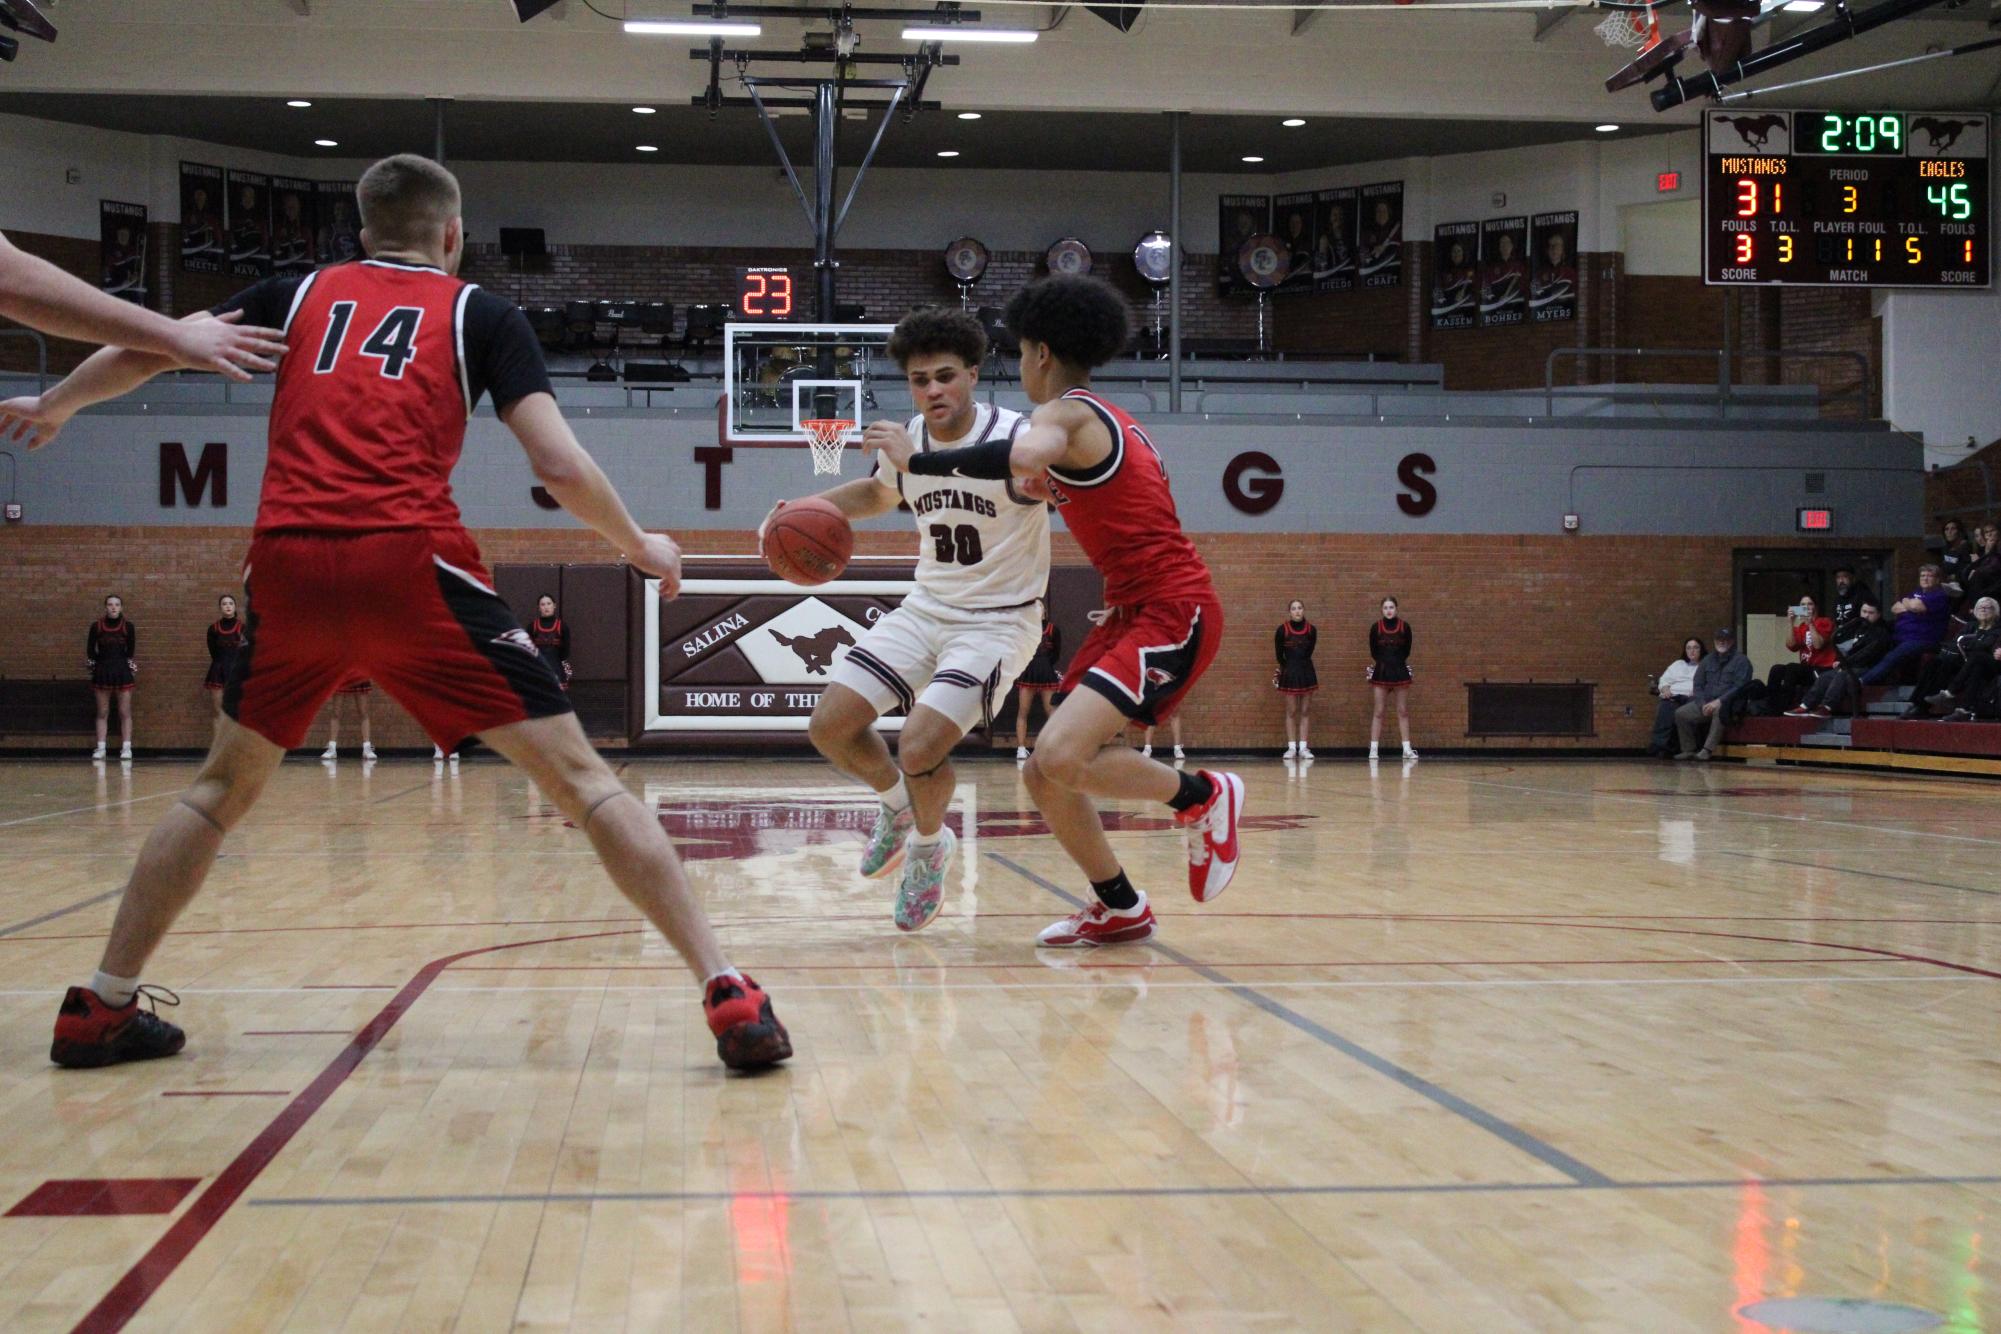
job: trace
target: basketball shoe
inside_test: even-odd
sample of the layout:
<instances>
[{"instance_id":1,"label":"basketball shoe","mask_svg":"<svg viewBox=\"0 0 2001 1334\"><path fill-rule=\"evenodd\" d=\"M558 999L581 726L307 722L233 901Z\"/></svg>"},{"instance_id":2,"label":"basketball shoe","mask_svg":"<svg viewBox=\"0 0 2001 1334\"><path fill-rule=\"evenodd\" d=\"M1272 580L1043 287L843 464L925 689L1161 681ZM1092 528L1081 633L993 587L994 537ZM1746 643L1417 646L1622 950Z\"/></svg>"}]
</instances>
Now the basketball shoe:
<instances>
[{"instance_id":1,"label":"basketball shoe","mask_svg":"<svg viewBox=\"0 0 2001 1334\"><path fill-rule=\"evenodd\" d=\"M955 855L958 839L950 828L941 828L937 841L925 848L907 848L895 911L895 921L900 930L912 932L922 929L935 918L942 904L945 877Z\"/></svg>"},{"instance_id":2,"label":"basketball shoe","mask_svg":"<svg viewBox=\"0 0 2001 1334\"><path fill-rule=\"evenodd\" d=\"M1136 906L1128 910L1112 910L1101 902L1094 901L1070 916L1043 929L1036 940L1039 946L1059 948L1088 947L1141 942L1154 934L1154 918L1143 892Z\"/></svg>"},{"instance_id":3,"label":"basketball shoe","mask_svg":"<svg viewBox=\"0 0 2001 1334\"><path fill-rule=\"evenodd\" d=\"M729 1068L741 1070L759 1069L782 1061L793 1055L789 1036L782 1023L777 1020L769 997L748 975L722 973L708 981L704 999L704 1010L709 1028L716 1039L719 1059Z\"/></svg>"},{"instance_id":4,"label":"basketball shoe","mask_svg":"<svg viewBox=\"0 0 2001 1334\"><path fill-rule=\"evenodd\" d=\"M877 817L861 857L858 870L863 877L873 879L885 877L904 862L906 838L914 828L914 813L908 806L899 812L893 812L885 805L879 804Z\"/></svg>"},{"instance_id":5,"label":"basketball shoe","mask_svg":"<svg viewBox=\"0 0 2001 1334\"><path fill-rule=\"evenodd\" d=\"M179 998L164 988L143 985L124 1007L112 1007L87 987L73 986L67 990L56 1021L49 1059L67 1068L95 1068L124 1062L169 1057L181 1051L186 1039L181 1029L138 1005L142 995L155 1008L160 1001L177 1006Z\"/></svg>"},{"instance_id":6,"label":"basketball shoe","mask_svg":"<svg viewBox=\"0 0 2001 1334\"><path fill-rule=\"evenodd\" d=\"M1221 895L1236 874L1240 853L1238 827L1244 803L1245 786L1237 774L1204 770L1214 790L1208 802L1177 813L1175 819L1183 831L1188 863L1188 883L1191 896L1199 903L1206 903Z\"/></svg>"}]
</instances>

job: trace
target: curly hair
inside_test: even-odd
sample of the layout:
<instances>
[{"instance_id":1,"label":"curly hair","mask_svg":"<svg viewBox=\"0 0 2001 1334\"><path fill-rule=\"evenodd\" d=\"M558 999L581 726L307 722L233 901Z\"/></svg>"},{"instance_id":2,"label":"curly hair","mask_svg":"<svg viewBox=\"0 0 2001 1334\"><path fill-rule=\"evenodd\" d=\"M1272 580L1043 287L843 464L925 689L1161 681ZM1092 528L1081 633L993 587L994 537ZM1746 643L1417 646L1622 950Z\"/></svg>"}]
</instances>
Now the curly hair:
<instances>
[{"instance_id":1,"label":"curly hair","mask_svg":"<svg viewBox=\"0 0 2001 1334\"><path fill-rule=\"evenodd\" d=\"M1104 282L1078 275L1053 275L1023 287L1010 299L1003 316L1006 327L1018 337L1046 345L1060 361L1088 370L1103 365L1127 347L1131 337L1132 317L1125 298Z\"/></svg>"},{"instance_id":2,"label":"curly hair","mask_svg":"<svg viewBox=\"0 0 2001 1334\"><path fill-rule=\"evenodd\" d=\"M965 311L941 307L915 311L897 323L886 348L899 367L906 366L911 357L943 353L957 356L969 367L979 367L987 352L987 337L979 321Z\"/></svg>"}]
</instances>

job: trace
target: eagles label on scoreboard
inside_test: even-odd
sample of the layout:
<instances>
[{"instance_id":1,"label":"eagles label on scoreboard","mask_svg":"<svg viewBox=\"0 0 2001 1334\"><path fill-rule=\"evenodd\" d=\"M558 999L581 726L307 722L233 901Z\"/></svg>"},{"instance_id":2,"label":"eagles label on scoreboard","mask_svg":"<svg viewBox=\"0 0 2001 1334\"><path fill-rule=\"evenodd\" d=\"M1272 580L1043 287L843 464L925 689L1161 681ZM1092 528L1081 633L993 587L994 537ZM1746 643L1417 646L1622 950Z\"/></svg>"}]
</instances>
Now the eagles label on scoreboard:
<instances>
[{"instance_id":1,"label":"eagles label on scoreboard","mask_svg":"<svg viewBox=\"0 0 2001 1334\"><path fill-rule=\"evenodd\" d=\"M1808 285L1942 289L1991 286L1990 116L1980 112L1835 112L1712 110L1705 114L1704 279L1710 285Z\"/></svg>"}]
</instances>

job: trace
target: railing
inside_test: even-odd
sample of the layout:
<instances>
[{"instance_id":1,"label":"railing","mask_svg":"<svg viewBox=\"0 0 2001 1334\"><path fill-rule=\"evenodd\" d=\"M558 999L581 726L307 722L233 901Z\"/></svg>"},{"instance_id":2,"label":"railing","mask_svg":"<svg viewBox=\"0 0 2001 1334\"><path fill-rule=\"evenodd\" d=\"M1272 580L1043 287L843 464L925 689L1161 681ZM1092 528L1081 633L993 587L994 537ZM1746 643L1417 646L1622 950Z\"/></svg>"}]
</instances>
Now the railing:
<instances>
[{"instance_id":1,"label":"railing","mask_svg":"<svg viewBox=\"0 0 2001 1334\"><path fill-rule=\"evenodd\" d=\"M1546 359L1544 392L1547 412L1554 416L1555 366L1558 358L1565 357L1713 358L1717 369L1717 417L1727 416L1732 396L1731 363L1738 358L1852 361L1858 369L1857 385L1829 396L1830 402L1854 394L1862 398L1864 416L1868 414L1870 369L1868 359L1860 353L1839 351L1791 351L1782 349L1678 348L1623 348L1566 347L1553 350Z\"/></svg>"},{"instance_id":2,"label":"railing","mask_svg":"<svg viewBox=\"0 0 2001 1334\"><path fill-rule=\"evenodd\" d=\"M16 338L29 340L34 344L37 352L37 395L46 391L48 375L48 353L47 342L44 336L35 331L23 329L0 329L0 338Z\"/></svg>"}]
</instances>

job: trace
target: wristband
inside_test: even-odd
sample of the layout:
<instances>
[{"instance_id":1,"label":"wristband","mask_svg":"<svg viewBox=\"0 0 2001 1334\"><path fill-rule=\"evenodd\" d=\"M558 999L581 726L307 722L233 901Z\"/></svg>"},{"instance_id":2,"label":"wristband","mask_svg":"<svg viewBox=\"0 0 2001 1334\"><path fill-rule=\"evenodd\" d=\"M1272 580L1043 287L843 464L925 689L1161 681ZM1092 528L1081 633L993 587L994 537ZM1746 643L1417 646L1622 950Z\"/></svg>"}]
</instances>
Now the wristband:
<instances>
[{"instance_id":1,"label":"wristband","mask_svg":"<svg viewBox=\"0 0 2001 1334\"><path fill-rule=\"evenodd\" d=\"M1007 480L1012 477L1011 458L1012 440L997 439L989 442L949 450L914 454L908 459L907 470L911 475L934 477L958 476L977 480Z\"/></svg>"}]
</instances>

